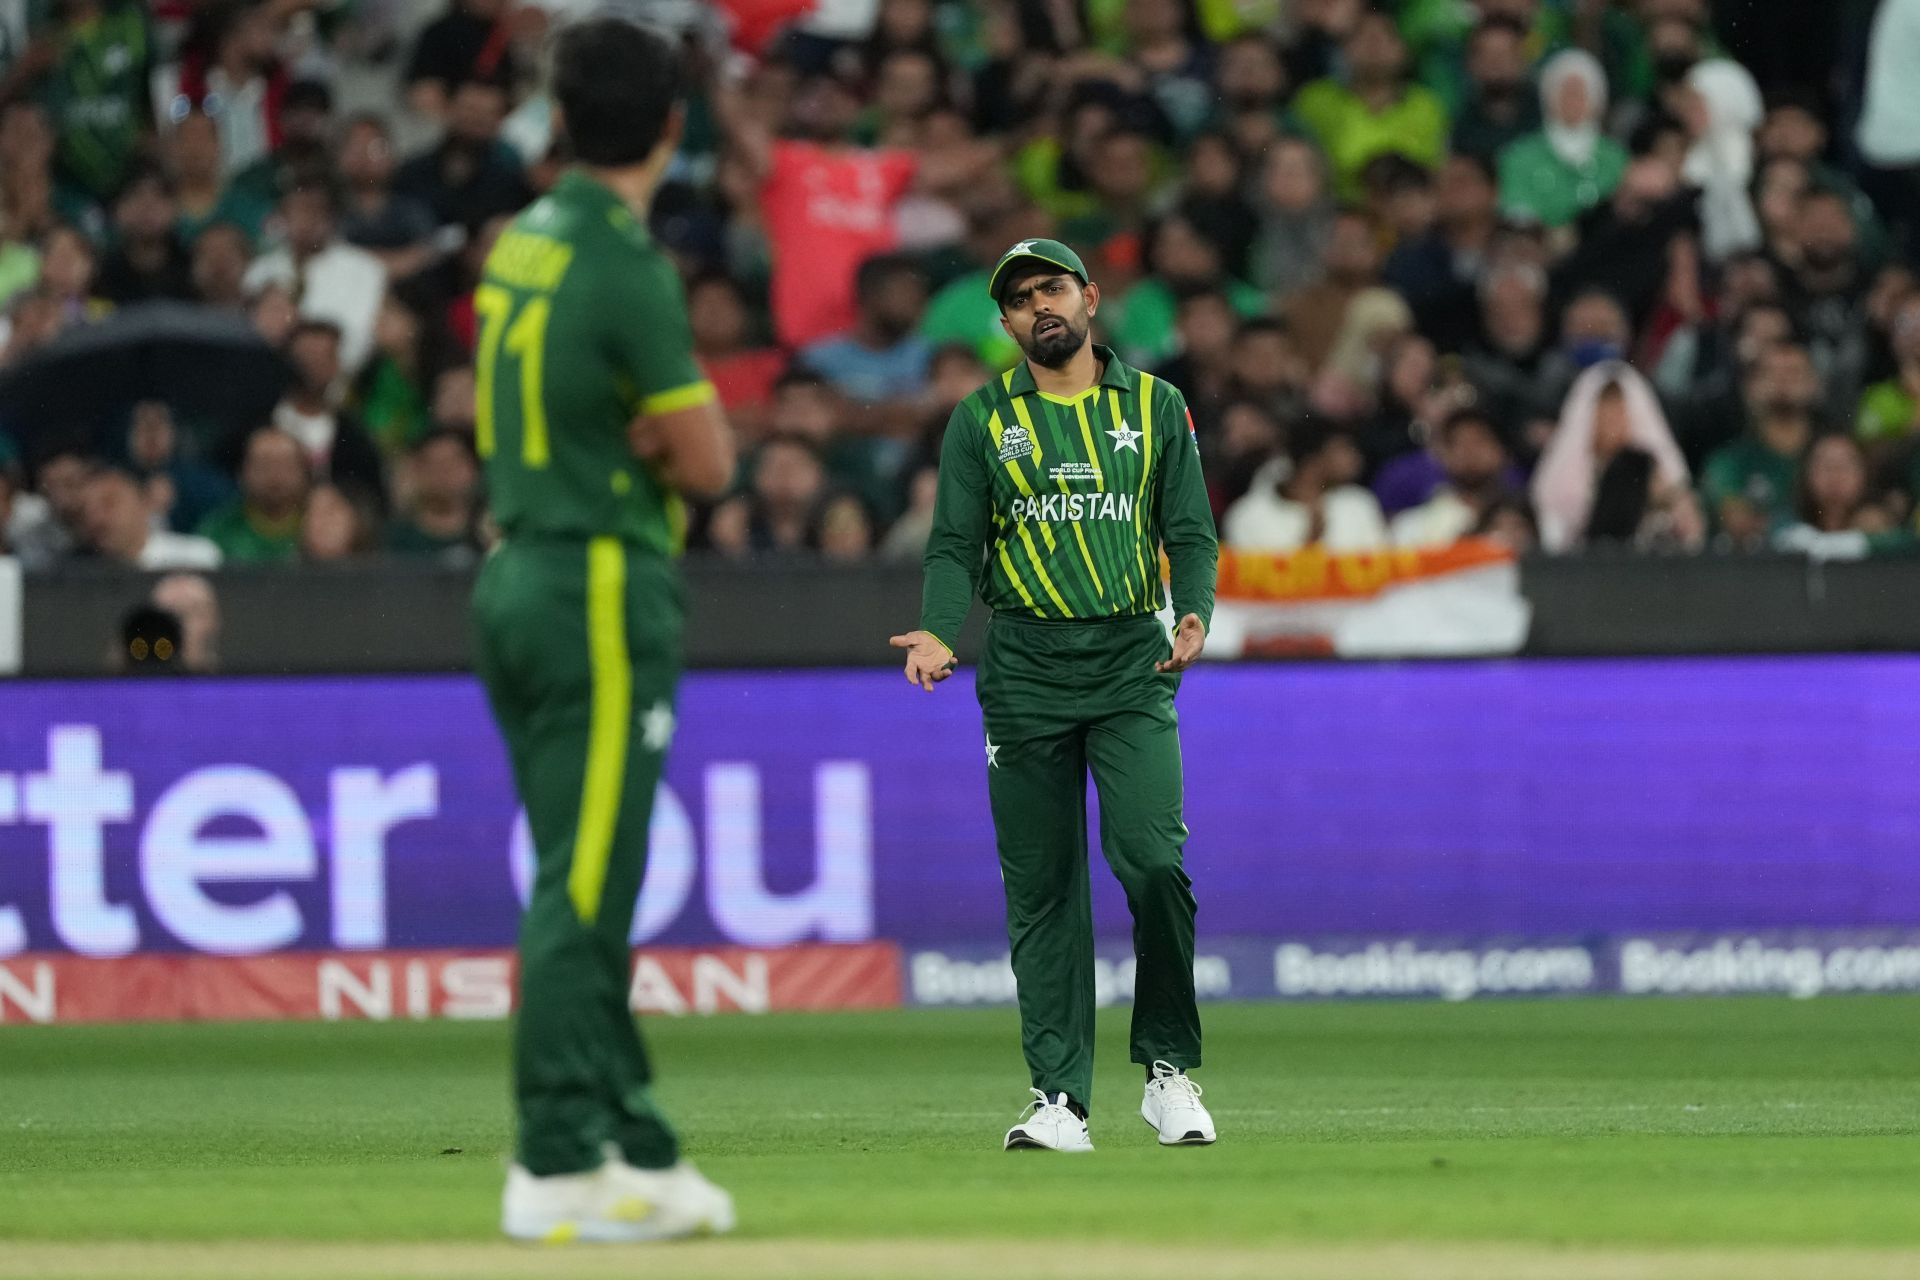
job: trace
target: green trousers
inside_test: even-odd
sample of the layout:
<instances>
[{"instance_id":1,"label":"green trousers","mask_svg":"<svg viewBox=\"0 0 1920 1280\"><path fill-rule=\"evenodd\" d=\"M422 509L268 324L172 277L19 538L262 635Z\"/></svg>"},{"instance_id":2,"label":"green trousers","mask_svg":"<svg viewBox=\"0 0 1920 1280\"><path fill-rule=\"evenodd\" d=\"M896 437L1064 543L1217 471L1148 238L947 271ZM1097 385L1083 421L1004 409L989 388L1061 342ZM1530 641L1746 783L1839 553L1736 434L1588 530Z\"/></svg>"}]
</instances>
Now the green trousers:
<instances>
[{"instance_id":1,"label":"green trousers","mask_svg":"<svg viewBox=\"0 0 1920 1280\"><path fill-rule=\"evenodd\" d=\"M477 669L507 745L518 795L527 812L537 863L520 935L520 1009L514 1029L513 1056L520 1164L539 1177L597 1168L610 1141L637 1167L664 1168L678 1159L678 1141L650 1096L651 1068L629 1005L630 928L645 864L652 801L672 729L683 605L672 565L613 538L510 540L487 559L472 599Z\"/></svg>"},{"instance_id":2,"label":"green trousers","mask_svg":"<svg viewBox=\"0 0 1920 1280\"><path fill-rule=\"evenodd\" d=\"M1034 1087L1091 1105L1095 997L1086 796L1089 769L1098 792L1102 851L1130 903L1137 970L1131 1033L1131 1059L1144 1064L1159 1059L1181 1068L1200 1066L1201 1032L1193 981L1195 901L1183 864L1182 771L1174 698L1180 678L1153 669L1171 653L1167 631L1155 616L1106 621L1043 622L996 614L990 622L977 687L985 724L989 792L1003 879L1025 1054Z\"/></svg>"}]
</instances>

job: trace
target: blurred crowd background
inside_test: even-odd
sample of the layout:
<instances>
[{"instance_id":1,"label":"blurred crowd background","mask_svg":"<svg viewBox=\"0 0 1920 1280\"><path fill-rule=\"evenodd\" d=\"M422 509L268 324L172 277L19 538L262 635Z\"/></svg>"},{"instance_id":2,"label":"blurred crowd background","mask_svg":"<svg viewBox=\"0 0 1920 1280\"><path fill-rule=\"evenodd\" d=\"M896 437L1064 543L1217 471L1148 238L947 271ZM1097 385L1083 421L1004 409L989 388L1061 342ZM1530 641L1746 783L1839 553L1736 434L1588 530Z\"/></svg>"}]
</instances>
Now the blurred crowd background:
<instances>
[{"instance_id":1,"label":"blurred crowd background","mask_svg":"<svg viewBox=\"0 0 1920 1280\"><path fill-rule=\"evenodd\" d=\"M1224 539L1246 549L1360 551L1485 536L1556 554L1602 545L1660 554L1784 549L1831 557L1898 552L1914 542L1920 482L1920 180L1920 0L979 0L624 1L614 4L683 35L692 87L685 139L655 206L654 231L683 268L696 345L746 446L735 492L693 518L689 549L716 555L918 559L929 526L939 439L953 404L1017 356L984 289L988 267L1011 242L1049 234L1074 244L1105 291L1096 336L1187 393ZM567 163L541 88L541 49L554 24L601 5L572 0L0 0L0 550L43 572L83 559L164 571L397 556L471 563L491 537L473 430L473 288L494 237Z\"/></svg>"}]
</instances>

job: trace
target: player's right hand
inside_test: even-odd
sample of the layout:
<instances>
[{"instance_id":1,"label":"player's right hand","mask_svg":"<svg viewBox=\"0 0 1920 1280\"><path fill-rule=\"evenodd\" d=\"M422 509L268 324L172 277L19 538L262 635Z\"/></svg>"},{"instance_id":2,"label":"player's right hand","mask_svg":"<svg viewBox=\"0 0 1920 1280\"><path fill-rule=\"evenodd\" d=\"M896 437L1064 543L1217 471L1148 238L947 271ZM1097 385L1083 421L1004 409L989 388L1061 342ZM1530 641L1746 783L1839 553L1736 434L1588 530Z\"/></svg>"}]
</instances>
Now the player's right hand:
<instances>
[{"instance_id":1,"label":"player's right hand","mask_svg":"<svg viewBox=\"0 0 1920 1280\"><path fill-rule=\"evenodd\" d=\"M891 647L906 650L905 675L908 682L919 685L924 691L931 692L935 684L948 678L953 672L954 656L947 646L931 633L923 630L890 637Z\"/></svg>"}]
</instances>

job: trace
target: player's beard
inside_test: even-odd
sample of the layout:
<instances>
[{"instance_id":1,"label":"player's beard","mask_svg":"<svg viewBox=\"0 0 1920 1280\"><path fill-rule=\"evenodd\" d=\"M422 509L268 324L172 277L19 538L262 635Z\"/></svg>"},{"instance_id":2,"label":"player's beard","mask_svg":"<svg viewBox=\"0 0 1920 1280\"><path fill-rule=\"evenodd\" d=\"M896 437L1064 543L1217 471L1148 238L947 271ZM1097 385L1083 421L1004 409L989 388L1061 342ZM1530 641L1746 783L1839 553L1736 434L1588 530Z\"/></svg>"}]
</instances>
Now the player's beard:
<instances>
[{"instance_id":1,"label":"player's beard","mask_svg":"<svg viewBox=\"0 0 1920 1280\"><path fill-rule=\"evenodd\" d=\"M1037 337L1031 332L1021 344L1027 358L1036 364L1049 369L1060 369L1074 357L1088 340L1089 325L1084 322L1077 325L1072 318L1065 316L1054 316L1060 323L1060 329L1051 331L1043 337Z\"/></svg>"}]
</instances>

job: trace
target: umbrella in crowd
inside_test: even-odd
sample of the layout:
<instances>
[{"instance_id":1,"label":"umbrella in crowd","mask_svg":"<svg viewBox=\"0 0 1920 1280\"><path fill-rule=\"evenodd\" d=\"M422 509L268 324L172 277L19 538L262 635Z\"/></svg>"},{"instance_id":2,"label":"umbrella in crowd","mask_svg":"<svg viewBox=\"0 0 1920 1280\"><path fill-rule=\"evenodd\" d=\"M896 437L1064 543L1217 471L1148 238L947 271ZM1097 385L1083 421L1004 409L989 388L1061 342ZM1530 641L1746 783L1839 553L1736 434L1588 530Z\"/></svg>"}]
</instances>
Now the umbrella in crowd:
<instances>
[{"instance_id":1,"label":"umbrella in crowd","mask_svg":"<svg viewBox=\"0 0 1920 1280\"><path fill-rule=\"evenodd\" d=\"M291 366L241 318L212 308L170 302L154 302L127 308L96 324L69 331L0 377L0 420L31 451L36 444L101 440L140 401L163 400L180 418L198 423L215 440L264 421L294 376Z\"/></svg>"}]
</instances>

